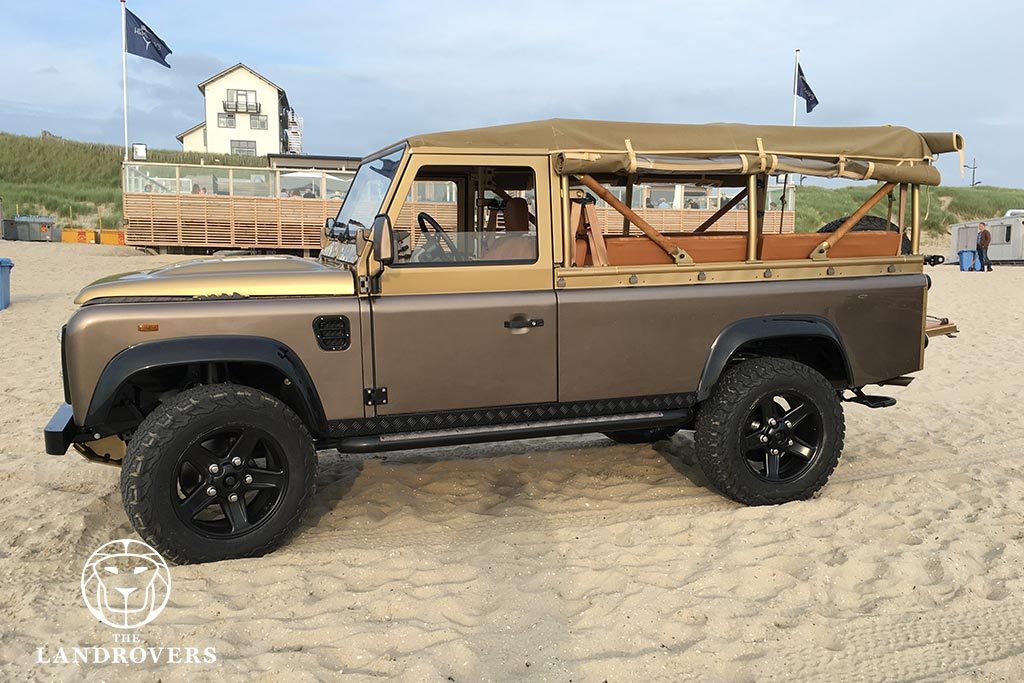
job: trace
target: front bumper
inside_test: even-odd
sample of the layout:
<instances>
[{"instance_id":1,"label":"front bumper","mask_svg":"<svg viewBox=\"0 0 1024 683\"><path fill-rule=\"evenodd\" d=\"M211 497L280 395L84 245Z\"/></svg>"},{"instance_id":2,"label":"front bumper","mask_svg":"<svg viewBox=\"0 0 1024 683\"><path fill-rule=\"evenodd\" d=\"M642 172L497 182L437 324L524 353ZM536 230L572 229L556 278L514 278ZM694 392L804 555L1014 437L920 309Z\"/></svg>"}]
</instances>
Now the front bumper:
<instances>
[{"instance_id":1,"label":"front bumper","mask_svg":"<svg viewBox=\"0 0 1024 683\"><path fill-rule=\"evenodd\" d=\"M78 426L74 423L72 408L69 403L62 403L51 418L44 429L44 438L46 454L61 455L65 454L79 432Z\"/></svg>"}]
</instances>

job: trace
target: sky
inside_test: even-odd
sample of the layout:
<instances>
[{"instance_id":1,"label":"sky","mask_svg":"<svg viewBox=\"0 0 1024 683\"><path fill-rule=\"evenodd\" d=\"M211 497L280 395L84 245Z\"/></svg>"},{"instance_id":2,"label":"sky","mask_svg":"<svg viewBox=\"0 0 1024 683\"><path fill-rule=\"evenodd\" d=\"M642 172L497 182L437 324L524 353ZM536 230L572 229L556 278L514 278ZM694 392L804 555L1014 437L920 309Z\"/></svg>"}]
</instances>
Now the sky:
<instances>
[{"instance_id":1,"label":"sky","mask_svg":"<svg viewBox=\"0 0 1024 683\"><path fill-rule=\"evenodd\" d=\"M800 47L802 69L821 103L811 114L799 113L800 125L905 125L921 131L955 130L966 136L966 164L977 158L977 179L985 184L1024 187L1016 161L1024 146L1023 3L1006 1L799 2L795 0L710 2L517 0L513 2L296 0L273 2L261 0L129 0L128 6L171 47L170 69L129 54L130 138L154 148L180 149L174 136L202 120L202 98L195 84L241 61L286 89L291 104L305 120L304 152L361 156L411 134L554 117L690 123L719 122L790 124L792 101L793 50ZM44 129L71 139L119 144L123 138L119 6L118 0L52 0L46 3L0 0L0 119L1 131L37 136ZM970 184L970 170L961 179L956 155L944 155L939 165L945 185Z\"/></svg>"}]
</instances>

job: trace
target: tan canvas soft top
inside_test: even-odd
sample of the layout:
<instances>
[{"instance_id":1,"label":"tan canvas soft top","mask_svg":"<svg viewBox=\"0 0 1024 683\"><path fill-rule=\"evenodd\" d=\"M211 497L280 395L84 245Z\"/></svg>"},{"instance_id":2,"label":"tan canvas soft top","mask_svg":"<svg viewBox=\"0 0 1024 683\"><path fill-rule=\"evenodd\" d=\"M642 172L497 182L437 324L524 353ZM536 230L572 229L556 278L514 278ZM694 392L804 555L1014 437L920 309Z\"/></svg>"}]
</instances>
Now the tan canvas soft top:
<instances>
[{"instance_id":1,"label":"tan canvas soft top","mask_svg":"<svg viewBox=\"0 0 1024 683\"><path fill-rule=\"evenodd\" d=\"M405 142L418 151L491 152L527 152L552 154L559 174L681 174L748 175L754 173L799 173L808 175L938 185L940 180L938 171L930 165L934 154L963 150L963 138L957 133L920 133L900 126L847 127L764 126L741 124L663 124L561 119L539 121L413 136Z\"/></svg>"}]
</instances>

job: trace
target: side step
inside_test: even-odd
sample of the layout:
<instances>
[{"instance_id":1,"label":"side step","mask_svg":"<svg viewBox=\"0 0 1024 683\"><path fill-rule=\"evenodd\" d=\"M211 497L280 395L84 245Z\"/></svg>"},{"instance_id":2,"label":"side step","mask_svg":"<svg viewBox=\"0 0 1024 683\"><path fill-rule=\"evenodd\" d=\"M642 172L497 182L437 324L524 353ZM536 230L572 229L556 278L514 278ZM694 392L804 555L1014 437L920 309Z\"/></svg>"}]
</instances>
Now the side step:
<instances>
[{"instance_id":1,"label":"side step","mask_svg":"<svg viewBox=\"0 0 1024 683\"><path fill-rule=\"evenodd\" d=\"M672 411L661 411L581 418L529 422L525 423L411 432L371 436L346 437L340 440L335 447L342 453L366 453L467 444L586 433L662 427L689 423L693 418L692 410L684 409Z\"/></svg>"},{"instance_id":2,"label":"side step","mask_svg":"<svg viewBox=\"0 0 1024 683\"><path fill-rule=\"evenodd\" d=\"M843 397L843 401L857 403L873 409L878 408L885 408L893 406L897 403L896 399L892 397L873 395L865 395L861 389L851 389L855 396L850 398Z\"/></svg>"}]
</instances>

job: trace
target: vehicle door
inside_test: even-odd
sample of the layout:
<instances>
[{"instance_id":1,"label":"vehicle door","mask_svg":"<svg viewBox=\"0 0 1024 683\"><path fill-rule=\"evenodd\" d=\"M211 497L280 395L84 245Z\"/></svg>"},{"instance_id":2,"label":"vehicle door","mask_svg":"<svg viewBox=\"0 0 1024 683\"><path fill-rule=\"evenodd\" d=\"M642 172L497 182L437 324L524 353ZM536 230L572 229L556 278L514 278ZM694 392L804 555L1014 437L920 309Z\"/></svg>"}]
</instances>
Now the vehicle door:
<instances>
[{"instance_id":1,"label":"vehicle door","mask_svg":"<svg viewBox=\"0 0 1024 683\"><path fill-rule=\"evenodd\" d=\"M393 260L379 276L379 293L371 298L374 359L373 365L377 415L449 411L553 402L557 400L557 319L553 284L549 162L546 156L413 155L387 212L393 227Z\"/></svg>"}]
</instances>

